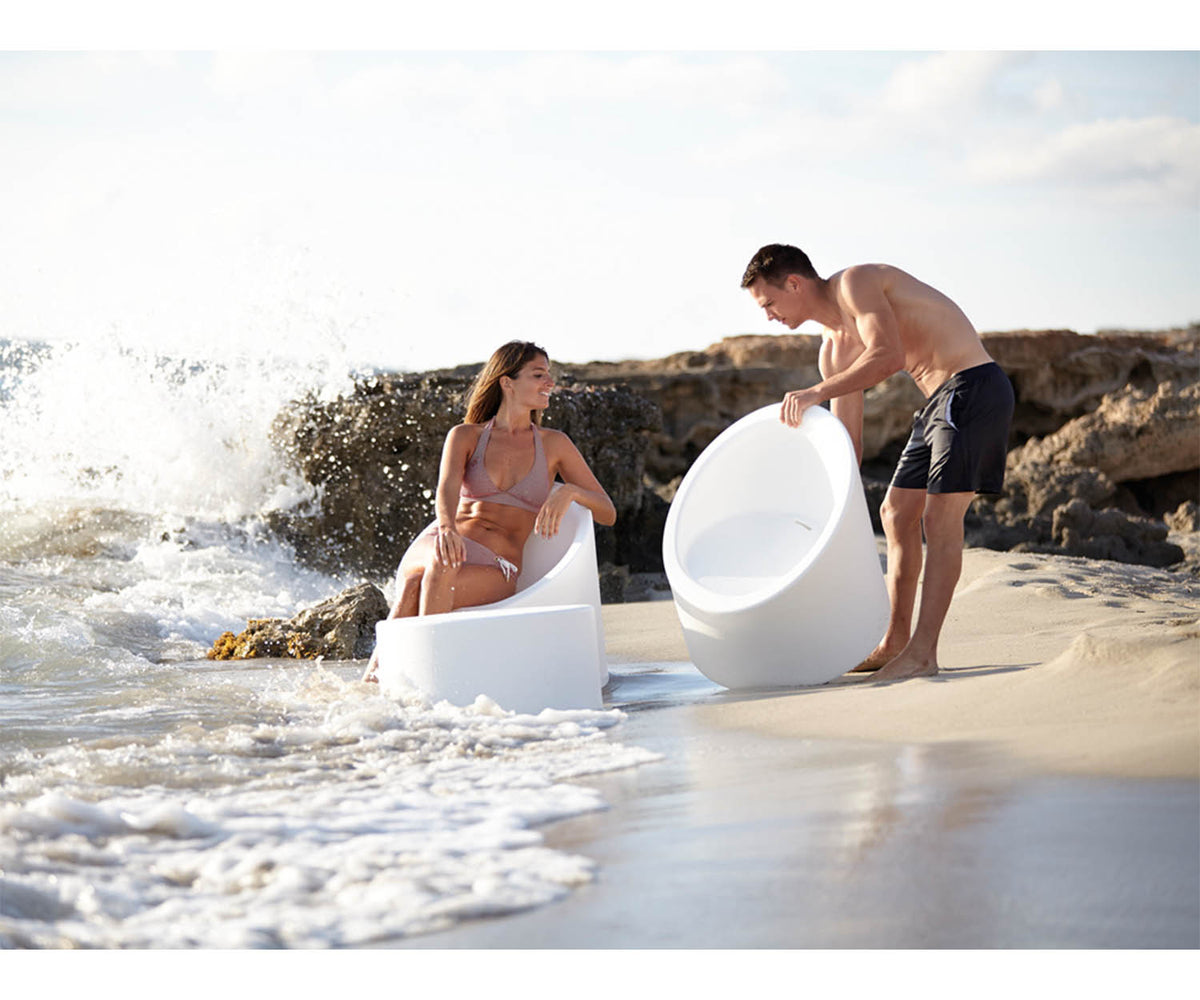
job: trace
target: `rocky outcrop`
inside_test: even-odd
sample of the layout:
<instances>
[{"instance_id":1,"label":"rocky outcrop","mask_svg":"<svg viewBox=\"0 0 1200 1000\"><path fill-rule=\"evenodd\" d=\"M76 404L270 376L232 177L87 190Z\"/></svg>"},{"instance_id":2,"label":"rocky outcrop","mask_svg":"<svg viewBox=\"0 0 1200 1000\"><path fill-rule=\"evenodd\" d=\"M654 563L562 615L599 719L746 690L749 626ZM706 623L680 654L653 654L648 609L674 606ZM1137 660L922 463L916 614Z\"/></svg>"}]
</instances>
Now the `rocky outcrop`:
<instances>
[{"instance_id":1,"label":"rocky outcrop","mask_svg":"<svg viewBox=\"0 0 1200 1000\"><path fill-rule=\"evenodd\" d=\"M1187 533L1200 531L1200 504L1194 501L1187 501L1166 516L1164 520L1172 531Z\"/></svg>"},{"instance_id":2,"label":"rocky outcrop","mask_svg":"<svg viewBox=\"0 0 1200 1000\"><path fill-rule=\"evenodd\" d=\"M1184 549L1166 539L1171 527L1161 519L1173 505L1170 498L1139 501L1137 486L1146 483L1190 483L1196 489L1200 466L1200 381L1181 384L1173 378L1154 387L1126 385L1103 397L1094 411L1073 419L1045 438L1033 439L1009 453L1004 497L989 511L980 511L969 526L968 538L995 548L1018 548L1166 567L1183 561Z\"/></svg>"},{"instance_id":3,"label":"rocky outcrop","mask_svg":"<svg viewBox=\"0 0 1200 1000\"><path fill-rule=\"evenodd\" d=\"M724 427L755 409L781 399L789 389L819 382L818 357L821 337L813 335L731 336L701 351L681 352L656 361L595 362L562 366L573 378L590 385L623 385L658 404L663 414L662 436L653 439L647 466L656 483L668 483L682 474L698 454ZM1150 392L1164 381L1182 385L1196 381L1200 360L1200 327L1183 330L1146 333L1113 332L1087 336L1064 330L983 333L984 345L1013 381L1016 398L1012 444L1051 433L1066 422L1096 409L1103 397L1128 385ZM864 394L864 461L892 464L911 428L912 414L925 400L909 376L900 372Z\"/></svg>"},{"instance_id":4,"label":"rocky outcrop","mask_svg":"<svg viewBox=\"0 0 1200 1000\"><path fill-rule=\"evenodd\" d=\"M442 445L447 432L460 421L475 368L464 368L442 372L374 378L360 383L353 394L332 401L302 400L279 415L273 429L273 438L316 491L318 500L307 508L274 512L269 519L272 527L292 544L300 561L329 573L366 576L381 581L391 577L408 543L434 517L434 498ZM665 518L665 503L644 487L648 436L661 430L661 413L654 404L622 386L570 386L553 396L543 424L567 432L613 498L622 532L602 528L596 535L599 559L634 566L640 547L631 541Z\"/></svg>"},{"instance_id":5,"label":"rocky outcrop","mask_svg":"<svg viewBox=\"0 0 1200 1000\"><path fill-rule=\"evenodd\" d=\"M1102 471L1067 466L1023 464L1006 471L1005 495L993 505L979 504L967 515L966 543L994 549L1051 553L1162 567L1175 565L1185 557L1182 548L1166 539L1170 530L1164 522L1117 506L1121 500L1117 487Z\"/></svg>"},{"instance_id":6,"label":"rocky outcrop","mask_svg":"<svg viewBox=\"0 0 1200 1000\"><path fill-rule=\"evenodd\" d=\"M1012 465L1062 465L1095 469L1119 481L1142 480L1200 468L1200 381L1184 385L1172 379L1150 387L1126 385L1103 397L1095 411L1070 421L1045 438L1032 440L1009 455Z\"/></svg>"},{"instance_id":7,"label":"rocky outcrop","mask_svg":"<svg viewBox=\"0 0 1200 1000\"><path fill-rule=\"evenodd\" d=\"M1062 330L983 334L985 346L1013 380L1016 402L1005 496L994 504L978 503L968 518L968 543L1172 565L1181 550L1165 539L1164 515L1200 498L1197 422L1200 327L1177 331L1084 335ZM598 559L617 568L606 575L606 600L629 575L661 570L661 536L669 500L696 456L730 423L795 388L818 381L819 336L787 335L729 337L707 348L653 360L556 365L562 390L554 396L544 423L567 431L611 494L619 512L616 528L597 530ZM460 420L475 365L450 370L364 379L352 394L332 402L302 400L279 416L273 435L318 494L310 509L274 513L273 526L294 544L300 560L324 570L382 580L390 576L408 542L431 518L441 444L448 429ZM922 396L908 375L898 374L864 394L864 485L878 530L878 507Z\"/></svg>"},{"instance_id":8,"label":"rocky outcrop","mask_svg":"<svg viewBox=\"0 0 1200 1000\"><path fill-rule=\"evenodd\" d=\"M208 659L248 659L257 657L346 660L368 658L374 646L376 622L386 617L389 609L382 593L374 585L362 584L302 612L291 619L252 619L242 633L225 632L217 639L208 654Z\"/></svg>"},{"instance_id":9,"label":"rocky outcrop","mask_svg":"<svg viewBox=\"0 0 1200 1000\"><path fill-rule=\"evenodd\" d=\"M983 334L984 345L1013 381L1017 402L1013 428L1017 441L1053 433L1065 422L1093 411L1104 397L1127 386L1150 392L1165 381L1182 385L1196 381L1200 364L1200 326L1177 330L1145 333L1114 331L1085 336L1068 330L1004 332Z\"/></svg>"}]
</instances>

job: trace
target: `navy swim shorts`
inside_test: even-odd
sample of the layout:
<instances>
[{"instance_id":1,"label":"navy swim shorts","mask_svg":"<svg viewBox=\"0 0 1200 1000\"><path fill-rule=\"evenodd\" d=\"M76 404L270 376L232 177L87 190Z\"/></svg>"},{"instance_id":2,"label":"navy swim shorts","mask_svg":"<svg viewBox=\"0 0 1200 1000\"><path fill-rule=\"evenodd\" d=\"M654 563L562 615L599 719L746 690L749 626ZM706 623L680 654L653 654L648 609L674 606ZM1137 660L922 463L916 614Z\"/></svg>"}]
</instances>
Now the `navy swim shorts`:
<instances>
[{"instance_id":1,"label":"navy swim shorts","mask_svg":"<svg viewBox=\"0 0 1200 1000\"><path fill-rule=\"evenodd\" d=\"M1008 441L1014 407L1014 393L1009 379L996 363L989 362L954 374L936 389L923 408L914 414L914 427L892 478L892 486L936 493L974 492L983 495L999 496L1002 492Z\"/></svg>"}]
</instances>

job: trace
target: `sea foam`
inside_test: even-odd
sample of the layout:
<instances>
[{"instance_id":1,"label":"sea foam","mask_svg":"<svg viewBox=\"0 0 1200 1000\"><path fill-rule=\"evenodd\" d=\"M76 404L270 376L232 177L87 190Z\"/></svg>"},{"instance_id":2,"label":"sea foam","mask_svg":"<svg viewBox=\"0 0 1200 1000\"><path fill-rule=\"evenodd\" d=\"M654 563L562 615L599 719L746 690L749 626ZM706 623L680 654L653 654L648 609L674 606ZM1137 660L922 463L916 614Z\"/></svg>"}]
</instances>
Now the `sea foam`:
<instances>
[{"instance_id":1,"label":"sea foam","mask_svg":"<svg viewBox=\"0 0 1200 1000\"><path fill-rule=\"evenodd\" d=\"M539 826L604 808L599 791L567 779L655 761L656 755L612 742L604 733L624 718L618 710L551 711L517 716L482 698L466 709L413 697L396 702L320 666L266 685L251 720L213 728L183 724L152 745L136 739L90 747L68 746L18 761L0 813L0 869L4 870L0 941L10 946L170 947L353 946L446 928L461 920L510 913L549 902L595 877L591 860L546 848Z\"/></svg>"}]
</instances>

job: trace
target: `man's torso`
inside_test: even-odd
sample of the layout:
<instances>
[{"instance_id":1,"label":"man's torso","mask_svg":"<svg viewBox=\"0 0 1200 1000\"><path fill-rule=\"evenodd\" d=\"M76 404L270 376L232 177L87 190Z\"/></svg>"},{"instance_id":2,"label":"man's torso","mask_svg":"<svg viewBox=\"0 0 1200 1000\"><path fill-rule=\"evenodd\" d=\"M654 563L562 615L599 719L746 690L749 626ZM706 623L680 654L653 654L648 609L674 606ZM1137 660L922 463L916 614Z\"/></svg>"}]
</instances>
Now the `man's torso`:
<instances>
[{"instance_id":1,"label":"man's torso","mask_svg":"<svg viewBox=\"0 0 1200 1000\"><path fill-rule=\"evenodd\" d=\"M906 370L927 398L955 372L991 361L975 329L961 309L947 296L899 269L888 265L870 264L856 267L859 278L865 270L885 296L897 321L899 337L904 351ZM847 271L831 275L829 282L843 318L841 329L830 330L836 368L843 368L864 349L854 313L848 304L843 289L843 281Z\"/></svg>"}]
</instances>

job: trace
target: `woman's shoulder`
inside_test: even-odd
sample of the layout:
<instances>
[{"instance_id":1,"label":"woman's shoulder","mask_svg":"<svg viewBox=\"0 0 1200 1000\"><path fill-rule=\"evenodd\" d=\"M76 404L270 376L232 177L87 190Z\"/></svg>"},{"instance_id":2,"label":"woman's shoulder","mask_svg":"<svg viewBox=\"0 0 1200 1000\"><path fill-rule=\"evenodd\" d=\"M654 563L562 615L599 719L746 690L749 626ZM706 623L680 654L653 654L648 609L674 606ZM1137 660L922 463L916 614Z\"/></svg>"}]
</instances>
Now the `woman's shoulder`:
<instances>
[{"instance_id":1,"label":"woman's shoulder","mask_svg":"<svg viewBox=\"0 0 1200 1000\"><path fill-rule=\"evenodd\" d=\"M547 448L552 447L556 448L572 444L571 440L565 432L555 429L542 426L539 428L543 443Z\"/></svg>"},{"instance_id":2,"label":"woman's shoulder","mask_svg":"<svg viewBox=\"0 0 1200 1000\"><path fill-rule=\"evenodd\" d=\"M548 462L553 465L571 461L581 453L569 436L563 431L547 428L541 428L543 446Z\"/></svg>"},{"instance_id":3,"label":"woman's shoulder","mask_svg":"<svg viewBox=\"0 0 1200 1000\"><path fill-rule=\"evenodd\" d=\"M481 436L485 428L485 424L463 422L454 426L448 433L446 439L447 444L457 446L464 446L473 448Z\"/></svg>"}]
</instances>

